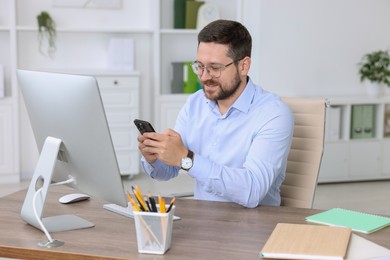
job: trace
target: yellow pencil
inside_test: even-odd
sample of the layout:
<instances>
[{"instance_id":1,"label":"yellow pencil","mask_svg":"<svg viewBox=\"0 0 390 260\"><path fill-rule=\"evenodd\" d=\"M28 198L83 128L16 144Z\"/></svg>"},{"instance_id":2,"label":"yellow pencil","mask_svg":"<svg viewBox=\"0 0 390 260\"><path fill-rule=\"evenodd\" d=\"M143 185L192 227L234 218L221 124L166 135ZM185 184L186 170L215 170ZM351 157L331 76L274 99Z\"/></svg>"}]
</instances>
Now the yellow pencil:
<instances>
[{"instance_id":1,"label":"yellow pencil","mask_svg":"<svg viewBox=\"0 0 390 260\"><path fill-rule=\"evenodd\" d=\"M148 209L143 198L140 188L137 186L136 185L134 190L133 188L133 191L141 206L140 208L144 210L144 211L148 211Z\"/></svg>"},{"instance_id":2,"label":"yellow pencil","mask_svg":"<svg viewBox=\"0 0 390 260\"><path fill-rule=\"evenodd\" d=\"M132 206L133 206L133 210L137 211L141 211L140 207L138 205L134 200L130 194L131 193L127 192L128 199Z\"/></svg>"},{"instance_id":3,"label":"yellow pencil","mask_svg":"<svg viewBox=\"0 0 390 260\"><path fill-rule=\"evenodd\" d=\"M160 208L160 213L166 213L166 208L164 199L160 196L162 195L159 195L158 199Z\"/></svg>"}]
</instances>

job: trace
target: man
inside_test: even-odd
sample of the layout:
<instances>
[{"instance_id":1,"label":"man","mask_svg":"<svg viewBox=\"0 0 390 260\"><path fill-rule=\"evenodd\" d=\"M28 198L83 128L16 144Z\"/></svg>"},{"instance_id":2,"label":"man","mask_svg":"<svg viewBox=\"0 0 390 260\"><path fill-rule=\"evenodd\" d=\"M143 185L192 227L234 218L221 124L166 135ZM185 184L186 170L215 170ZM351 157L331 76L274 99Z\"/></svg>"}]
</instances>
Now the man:
<instances>
[{"instance_id":1,"label":"man","mask_svg":"<svg viewBox=\"0 0 390 260\"><path fill-rule=\"evenodd\" d=\"M166 180L177 176L181 167L195 179L194 198L202 200L234 202L250 208L260 205L280 205L280 186L285 177L286 162L292 139L293 125L293 114L277 95L268 92L253 84L248 75L251 63L251 52L252 42L250 34L244 26L238 22L226 20L217 20L207 25L198 35L198 45L197 60L193 63L192 68L199 78L203 89L190 96L178 115L175 130L168 129L162 133L146 133L138 137L139 149L143 156L142 163L145 172L155 179Z\"/></svg>"}]
</instances>

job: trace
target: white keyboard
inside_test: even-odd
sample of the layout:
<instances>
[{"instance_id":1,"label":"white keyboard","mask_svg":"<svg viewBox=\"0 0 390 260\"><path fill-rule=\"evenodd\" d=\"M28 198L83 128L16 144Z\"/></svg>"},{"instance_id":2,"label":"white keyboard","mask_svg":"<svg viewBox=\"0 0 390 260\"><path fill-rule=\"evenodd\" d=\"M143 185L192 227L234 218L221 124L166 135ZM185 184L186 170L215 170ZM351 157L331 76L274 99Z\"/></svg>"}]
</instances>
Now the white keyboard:
<instances>
[{"instance_id":1,"label":"white keyboard","mask_svg":"<svg viewBox=\"0 0 390 260\"><path fill-rule=\"evenodd\" d=\"M132 208L129 203L127 207L123 207L119 205L115 204L104 204L103 207L105 209L118 214L131 218L134 218ZM176 216L174 216L173 220L177 220L181 219L180 217Z\"/></svg>"}]
</instances>

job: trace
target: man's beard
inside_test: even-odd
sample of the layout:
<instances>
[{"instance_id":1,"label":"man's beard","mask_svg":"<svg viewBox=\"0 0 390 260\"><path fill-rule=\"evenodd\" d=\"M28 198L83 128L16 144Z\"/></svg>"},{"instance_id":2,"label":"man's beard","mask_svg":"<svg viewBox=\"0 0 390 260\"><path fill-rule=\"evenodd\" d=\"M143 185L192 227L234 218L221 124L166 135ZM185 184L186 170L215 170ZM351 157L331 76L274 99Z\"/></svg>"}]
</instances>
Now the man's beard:
<instances>
[{"instance_id":1,"label":"man's beard","mask_svg":"<svg viewBox=\"0 0 390 260\"><path fill-rule=\"evenodd\" d=\"M205 94L208 99L215 101L221 100L225 100L233 96L237 91L242 81L237 72L236 75L234 79L230 84L223 87L217 82L219 81L214 81L213 79L203 82L202 87ZM218 88L213 96L210 95L210 93L207 93L204 87L204 85L214 85L218 86Z\"/></svg>"}]
</instances>

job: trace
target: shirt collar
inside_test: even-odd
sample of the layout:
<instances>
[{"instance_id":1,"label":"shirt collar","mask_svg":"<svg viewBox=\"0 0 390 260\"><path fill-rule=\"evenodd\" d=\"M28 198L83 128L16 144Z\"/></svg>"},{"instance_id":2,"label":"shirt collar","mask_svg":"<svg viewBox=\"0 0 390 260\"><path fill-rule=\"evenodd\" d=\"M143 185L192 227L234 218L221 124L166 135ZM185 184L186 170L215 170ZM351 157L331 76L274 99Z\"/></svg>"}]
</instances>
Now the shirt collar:
<instances>
[{"instance_id":1,"label":"shirt collar","mask_svg":"<svg viewBox=\"0 0 390 260\"><path fill-rule=\"evenodd\" d=\"M229 109L226 115L230 114L230 113L233 108L238 110L244 113L247 113L253 100L256 90L256 89L252 81L249 76L247 77L248 81L247 84L244 90L239 97L233 104ZM206 98L206 102L210 105L211 110L217 109L217 103L214 101Z\"/></svg>"}]
</instances>

